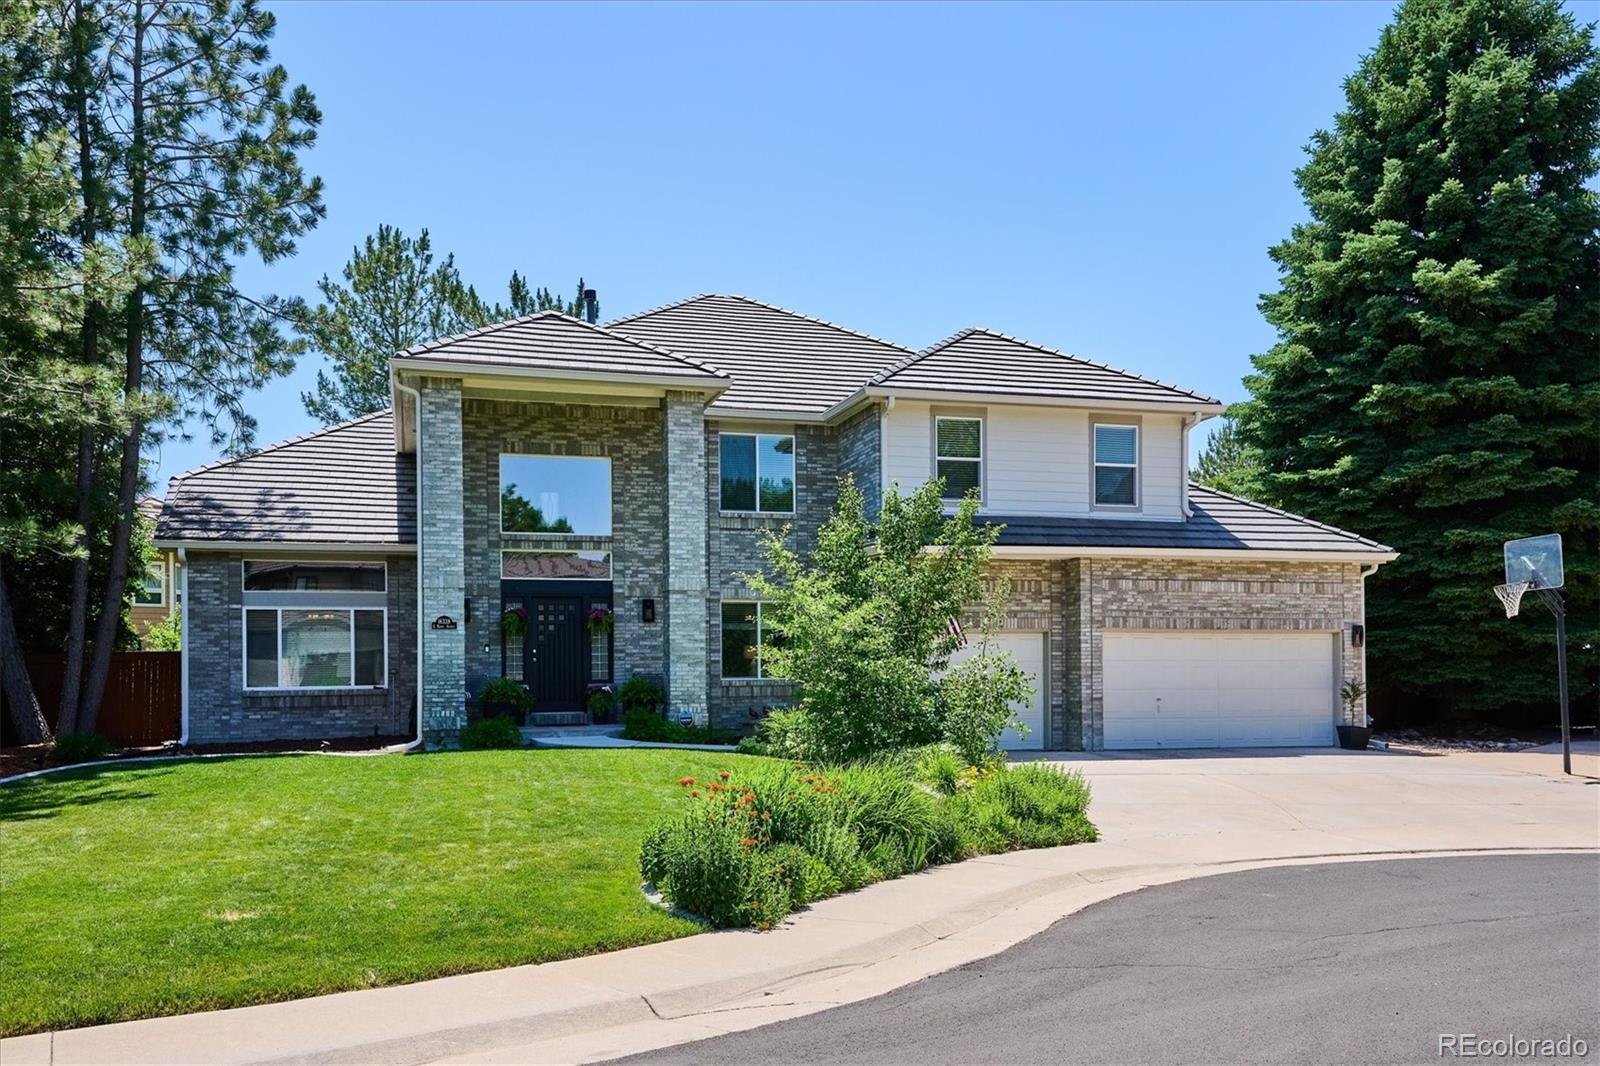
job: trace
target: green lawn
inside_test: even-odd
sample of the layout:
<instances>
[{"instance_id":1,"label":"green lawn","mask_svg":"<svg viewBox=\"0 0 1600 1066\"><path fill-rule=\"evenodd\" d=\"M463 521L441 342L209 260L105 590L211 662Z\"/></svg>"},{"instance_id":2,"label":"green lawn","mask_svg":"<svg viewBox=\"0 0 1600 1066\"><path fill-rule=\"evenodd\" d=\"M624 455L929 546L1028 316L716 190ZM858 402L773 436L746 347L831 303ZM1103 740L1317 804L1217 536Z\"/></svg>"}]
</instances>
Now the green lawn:
<instances>
[{"instance_id":1,"label":"green lawn","mask_svg":"<svg viewBox=\"0 0 1600 1066\"><path fill-rule=\"evenodd\" d=\"M55 775L0 787L0 1035L247 1004L586 954L688 935L699 928L647 904L639 891L637 848L651 822L685 803L675 780L751 761L742 756L688 751L523 750L364 758L288 756L155 764Z\"/></svg>"}]
</instances>

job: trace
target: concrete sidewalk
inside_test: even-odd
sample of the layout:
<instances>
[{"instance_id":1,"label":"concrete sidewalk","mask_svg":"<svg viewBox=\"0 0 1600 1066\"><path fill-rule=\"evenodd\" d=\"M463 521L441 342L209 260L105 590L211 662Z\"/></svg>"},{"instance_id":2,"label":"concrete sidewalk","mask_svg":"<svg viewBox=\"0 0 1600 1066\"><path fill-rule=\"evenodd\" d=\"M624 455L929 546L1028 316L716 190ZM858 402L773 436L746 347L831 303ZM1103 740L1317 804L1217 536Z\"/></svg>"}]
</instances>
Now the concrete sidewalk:
<instances>
[{"instance_id":1,"label":"concrete sidewalk","mask_svg":"<svg viewBox=\"0 0 1600 1066\"><path fill-rule=\"evenodd\" d=\"M1267 865L1401 855L1595 849L1600 846L1600 786L1461 759L1320 750L1062 757L1059 762L1083 767L1096 792L1090 814L1105 834L1101 843L988 857L936 869L821 902L774 932L723 931L604 955L268 1005L24 1037L0 1041L0 1059L8 1066L30 1063L461 1062L563 1062L601 1059L743 1029L865 998L1004 949L1091 903L1150 885Z\"/></svg>"}]
</instances>

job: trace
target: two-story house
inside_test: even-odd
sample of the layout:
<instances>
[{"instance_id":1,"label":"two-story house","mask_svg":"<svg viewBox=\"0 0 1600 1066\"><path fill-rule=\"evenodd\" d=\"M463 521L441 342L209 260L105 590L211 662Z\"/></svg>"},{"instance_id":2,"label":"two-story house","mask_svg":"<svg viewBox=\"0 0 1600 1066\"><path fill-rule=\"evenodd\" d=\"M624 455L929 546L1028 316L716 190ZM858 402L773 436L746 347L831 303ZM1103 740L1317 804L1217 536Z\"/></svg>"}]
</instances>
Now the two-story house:
<instances>
[{"instance_id":1,"label":"two-story house","mask_svg":"<svg viewBox=\"0 0 1600 1066\"><path fill-rule=\"evenodd\" d=\"M788 526L802 547L812 540L849 474L875 508L888 484L906 491L937 475L952 498L976 491L984 520L1003 524L992 568L1011 580L1003 641L1036 682L1018 747L1061 749L1329 744L1344 713L1338 688L1363 673L1363 578L1395 553L1362 537L1189 483L1189 433L1223 408L1208 397L983 329L967 330L921 352L743 297L703 295L602 325L543 312L420 345L392 358L393 408L172 479L157 541L182 559L186 740L193 743L382 734L448 744L462 727L484 680L504 675L525 680L545 721L583 721L587 687L645 673L665 685L672 710L738 729L791 692L761 664L762 607L740 576L760 568L762 532ZM527 619L525 627L501 624L506 611Z\"/></svg>"}]
</instances>

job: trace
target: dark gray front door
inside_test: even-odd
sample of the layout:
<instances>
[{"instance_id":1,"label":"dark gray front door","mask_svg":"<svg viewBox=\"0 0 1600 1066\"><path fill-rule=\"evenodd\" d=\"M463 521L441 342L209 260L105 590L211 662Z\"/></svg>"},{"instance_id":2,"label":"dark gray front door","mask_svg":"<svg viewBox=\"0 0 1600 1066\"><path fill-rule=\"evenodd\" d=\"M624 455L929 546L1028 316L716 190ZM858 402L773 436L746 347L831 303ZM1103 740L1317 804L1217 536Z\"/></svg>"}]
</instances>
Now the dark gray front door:
<instances>
[{"instance_id":1,"label":"dark gray front door","mask_svg":"<svg viewBox=\"0 0 1600 1066\"><path fill-rule=\"evenodd\" d=\"M533 696L533 711L538 712L572 712L585 710L585 656L584 599L580 596L537 595L527 600L529 617L524 649L524 676Z\"/></svg>"}]
</instances>

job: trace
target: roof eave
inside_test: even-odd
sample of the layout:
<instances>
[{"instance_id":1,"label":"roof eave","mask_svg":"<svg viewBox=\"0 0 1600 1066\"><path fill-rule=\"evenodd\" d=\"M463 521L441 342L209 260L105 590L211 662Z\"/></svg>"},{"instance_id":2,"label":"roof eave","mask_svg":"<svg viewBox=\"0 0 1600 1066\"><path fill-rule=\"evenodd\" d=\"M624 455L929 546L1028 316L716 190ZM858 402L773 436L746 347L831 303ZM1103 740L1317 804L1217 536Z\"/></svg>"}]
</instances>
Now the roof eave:
<instances>
[{"instance_id":1,"label":"roof eave","mask_svg":"<svg viewBox=\"0 0 1600 1066\"><path fill-rule=\"evenodd\" d=\"M370 555L399 554L414 554L417 549L415 542L334 542L198 538L158 538L151 541L158 550L221 551L243 551L277 553L334 554L366 554Z\"/></svg>"},{"instance_id":2,"label":"roof eave","mask_svg":"<svg viewBox=\"0 0 1600 1066\"><path fill-rule=\"evenodd\" d=\"M1157 411L1169 413L1202 413L1208 415L1222 414L1226 406L1216 401L1193 397L1175 396L1171 399L1125 400L1025 393L1004 393L957 389L901 388L886 383L867 386L862 392L869 398L993 403L1026 406L1047 406L1094 410L1139 411Z\"/></svg>"},{"instance_id":3,"label":"roof eave","mask_svg":"<svg viewBox=\"0 0 1600 1066\"><path fill-rule=\"evenodd\" d=\"M606 373L531 366L525 367L475 361L418 358L397 356L391 359L391 367L397 371L441 374L454 377L505 378L526 381L584 382L593 384L640 385L696 391L716 396L731 386L732 381L725 376L622 373Z\"/></svg>"},{"instance_id":4,"label":"roof eave","mask_svg":"<svg viewBox=\"0 0 1600 1066\"><path fill-rule=\"evenodd\" d=\"M1186 548L1160 548L1072 545L1012 545L994 545L991 550L995 558L1029 558L1038 559L1088 557L1111 558L1169 558L1203 560L1328 562L1379 564L1394 561L1400 554L1392 551L1316 549Z\"/></svg>"}]
</instances>

